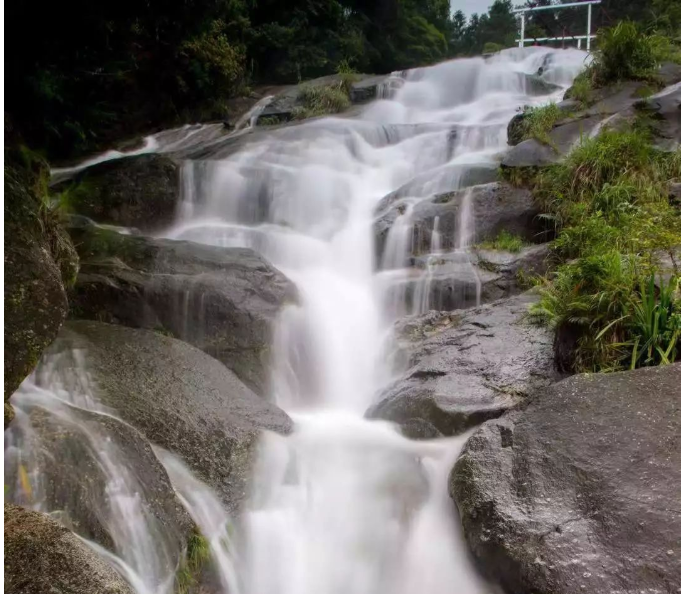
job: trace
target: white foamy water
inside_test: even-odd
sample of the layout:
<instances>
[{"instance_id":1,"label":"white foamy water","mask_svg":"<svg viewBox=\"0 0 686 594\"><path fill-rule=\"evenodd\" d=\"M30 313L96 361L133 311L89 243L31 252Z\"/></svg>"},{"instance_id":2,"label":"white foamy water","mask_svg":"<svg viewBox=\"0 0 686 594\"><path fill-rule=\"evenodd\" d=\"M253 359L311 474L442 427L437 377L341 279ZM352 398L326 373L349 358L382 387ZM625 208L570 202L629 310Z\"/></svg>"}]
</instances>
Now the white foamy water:
<instances>
[{"instance_id":1,"label":"white foamy water","mask_svg":"<svg viewBox=\"0 0 686 594\"><path fill-rule=\"evenodd\" d=\"M485 594L494 591L476 574L464 544L455 507L448 495L447 477L467 436L422 442L407 440L392 424L364 419L365 411L394 376L393 325L400 315L436 307L431 284L438 258L450 258L459 266L470 266L466 254L473 236L473 211L469 192L456 215L454 238L441 235L439 219L431 219L426 266L408 266L417 251L410 215L421 201L437 193L465 188L493 177L500 153L506 148L506 125L519 106L558 100L581 67L586 53L531 48L505 51L486 60L479 58L451 61L433 67L395 74L377 99L355 117L323 118L263 133L246 133L227 155L215 138L205 160L187 161L183 168L183 197L176 224L165 236L227 247L252 247L287 275L299 288L300 302L285 309L274 329L272 399L292 416L296 426L291 436L265 435L256 464L252 489L241 516L229 519L216 494L196 478L172 454L156 452L182 502L209 542L222 594ZM137 544L135 559L118 544L110 558L140 594L170 592L162 546L149 561L147 540L129 531L122 541ZM76 381L50 380L41 384L43 408L61 410L63 400L92 411L87 380ZM381 199L391 194L406 207L389 230L383 252L378 254L371 228ZM28 438L10 429L9 466L27 465L37 480L40 469L30 465ZM100 502L114 522L133 523L138 512L118 512L115 497ZM541 96L532 77L543 66L542 79L560 86ZM16 400L20 417L36 396L24 396L28 383ZM12 474L15 501L25 492L25 480ZM164 541L155 522L143 519L144 532ZM137 491L135 477L121 488L129 496ZM139 496L138 505L145 519L146 500Z\"/></svg>"}]
</instances>

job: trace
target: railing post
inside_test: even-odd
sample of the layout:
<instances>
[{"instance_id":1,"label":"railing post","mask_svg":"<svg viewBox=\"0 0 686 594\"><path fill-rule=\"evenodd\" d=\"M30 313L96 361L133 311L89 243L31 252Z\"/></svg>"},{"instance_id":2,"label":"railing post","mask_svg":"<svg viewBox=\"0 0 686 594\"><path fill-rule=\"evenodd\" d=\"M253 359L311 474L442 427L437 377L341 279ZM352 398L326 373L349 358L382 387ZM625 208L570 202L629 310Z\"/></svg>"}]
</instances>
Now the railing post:
<instances>
[{"instance_id":1,"label":"railing post","mask_svg":"<svg viewBox=\"0 0 686 594\"><path fill-rule=\"evenodd\" d=\"M591 34L591 14L592 6L593 5L589 4L587 10L587 27L586 50L590 52Z\"/></svg>"},{"instance_id":2,"label":"railing post","mask_svg":"<svg viewBox=\"0 0 686 594\"><path fill-rule=\"evenodd\" d=\"M521 14L521 25L520 32L519 47L522 48L524 47L525 24L525 14L523 11Z\"/></svg>"}]
</instances>

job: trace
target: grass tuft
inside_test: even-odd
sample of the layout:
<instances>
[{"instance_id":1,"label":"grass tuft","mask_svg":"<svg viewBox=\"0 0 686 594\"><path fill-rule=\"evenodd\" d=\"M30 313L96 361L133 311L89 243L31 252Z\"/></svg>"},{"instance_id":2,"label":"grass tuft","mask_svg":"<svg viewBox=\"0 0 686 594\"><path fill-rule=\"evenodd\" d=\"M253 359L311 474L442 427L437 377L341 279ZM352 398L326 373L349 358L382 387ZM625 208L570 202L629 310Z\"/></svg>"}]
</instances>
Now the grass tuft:
<instances>
[{"instance_id":1,"label":"grass tuft","mask_svg":"<svg viewBox=\"0 0 686 594\"><path fill-rule=\"evenodd\" d=\"M482 242L478 247L484 249L488 249L506 251L513 253L518 253L526 245L523 239L505 230L501 230L495 238L491 240Z\"/></svg>"}]
</instances>

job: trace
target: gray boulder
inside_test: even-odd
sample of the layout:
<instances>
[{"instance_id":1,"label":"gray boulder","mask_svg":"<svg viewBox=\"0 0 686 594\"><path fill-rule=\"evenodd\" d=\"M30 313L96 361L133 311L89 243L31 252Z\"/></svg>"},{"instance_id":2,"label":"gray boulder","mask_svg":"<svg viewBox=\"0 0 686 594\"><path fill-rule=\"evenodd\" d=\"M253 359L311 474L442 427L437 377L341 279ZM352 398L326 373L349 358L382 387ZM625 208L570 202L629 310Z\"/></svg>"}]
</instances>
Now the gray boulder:
<instances>
[{"instance_id":1,"label":"gray boulder","mask_svg":"<svg viewBox=\"0 0 686 594\"><path fill-rule=\"evenodd\" d=\"M5 503L4 512L4 585L6 594L37 594L51 592L63 594L134 594L132 590L112 566L111 566L71 532L44 514Z\"/></svg>"},{"instance_id":2,"label":"gray boulder","mask_svg":"<svg viewBox=\"0 0 686 594\"><path fill-rule=\"evenodd\" d=\"M486 304L522 292L527 285L529 277L544 276L548 268L547 259L550 253L548 244L525 246L517 253L482 248L476 246L465 252L458 252L420 257L414 260L414 266L418 274L414 275L410 274L406 286L406 302L411 308L419 294L423 294L428 308L441 311L447 311L472 307L478 304Z\"/></svg>"},{"instance_id":3,"label":"gray boulder","mask_svg":"<svg viewBox=\"0 0 686 594\"><path fill-rule=\"evenodd\" d=\"M152 331L135 329L89 321L71 321L66 324L49 352L66 356L75 349L85 354L85 363L92 378L99 401L116 412L119 417L139 430L152 443L163 447L179 455L199 478L214 487L232 512L237 509L246 492L255 445L262 431L269 430L285 434L291 430L291 421L283 411L254 394L226 367L208 355L188 344Z\"/></svg>"},{"instance_id":4,"label":"gray boulder","mask_svg":"<svg viewBox=\"0 0 686 594\"><path fill-rule=\"evenodd\" d=\"M379 401L367 411L366 416L404 423L413 419L420 419L428 422L444 435L457 435L470 427L500 415L525 399L536 389L546 386L558 378L553 362L552 333L547 329L533 325L526 319L529 306L537 299L532 293L525 293L518 296L454 314L433 311L413 321L400 333L409 358L408 370L381 395Z\"/></svg>"},{"instance_id":5,"label":"gray boulder","mask_svg":"<svg viewBox=\"0 0 686 594\"><path fill-rule=\"evenodd\" d=\"M47 173L40 163L37 172L7 163L4 180L5 200L4 269L5 273L4 296L5 331L4 338L4 423L6 428L13 417L13 411L7 400L38 363L41 353L54 339L67 314L68 308L66 289L74 282L78 268L78 258L69 237L63 229L57 216L45 204L41 179Z\"/></svg>"},{"instance_id":6,"label":"gray boulder","mask_svg":"<svg viewBox=\"0 0 686 594\"><path fill-rule=\"evenodd\" d=\"M144 154L103 162L92 166L80 172L73 181L56 187L66 191L68 208L71 212L91 218L99 223L136 228L146 232L155 232L170 226L174 221L180 195L179 164L168 156L157 154Z\"/></svg>"},{"instance_id":7,"label":"gray boulder","mask_svg":"<svg viewBox=\"0 0 686 594\"><path fill-rule=\"evenodd\" d=\"M459 509L466 538L478 564L509 593L564 594L597 592L678 593L680 585L680 364L620 373L576 375L540 392L528 407L487 422L469 439L450 477L450 492Z\"/></svg>"},{"instance_id":8,"label":"gray boulder","mask_svg":"<svg viewBox=\"0 0 686 594\"><path fill-rule=\"evenodd\" d=\"M111 521L104 512L110 507L110 481L114 478L128 483L141 499L150 515L149 526L155 533L156 546L167 553L164 557L167 563L166 572L173 573L194 525L178 499L166 473L145 438L131 426L112 416L63 405L49 412L43 407L18 404L24 415L14 423L27 420L23 428L24 439L31 441L23 454L32 456L30 460L24 459L16 464L6 463L5 473L7 485L20 485L18 464L30 464L30 469L38 472L33 495L18 487L12 495L13 502L31 506L33 497L40 497L51 514L59 516L60 522L81 536L97 542L109 550L116 550L116 534L111 533ZM40 365L60 374L69 374L69 369L58 370L53 359ZM67 386L73 377L51 378ZM70 353L64 353L64 363L73 363ZM112 465L121 465L115 472L112 466L102 465L105 458ZM116 478L107 474L117 472Z\"/></svg>"},{"instance_id":9,"label":"gray boulder","mask_svg":"<svg viewBox=\"0 0 686 594\"><path fill-rule=\"evenodd\" d=\"M462 210L471 210L473 226L470 241L476 243L495 237L501 231L507 231L529 241L541 241L545 236L545 226L537 216L540 212L530 191L522 188L516 188L504 182L495 182L476 186L462 190L437 195L414 205L411 214L412 231L411 242L413 255L418 256L429 252L434 228L441 235L441 249L450 250L455 248L458 231L458 220ZM374 224L377 252L381 256L385 247L389 231L400 215L407 212L409 205L401 201L394 204L386 211L381 205L377 211L378 216ZM471 208L466 207L467 200L471 204Z\"/></svg>"},{"instance_id":10,"label":"gray boulder","mask_svg":"<svg viewBox=\"0 0 686 594\"><path fill-rule=\"evenodd\" d=\"M281 307L296 300L296 289L288 279L252 250L241 248L222 248L181 241L166 240L121 234L86 224L80 227L72 226L70 231L84 262L73 291L71 306L72 317L96 320L140 328L159 329L192 344L223 362L251 387L261 393L267 393L268 371L273 323Z\"/></svg>"}]
</instances>

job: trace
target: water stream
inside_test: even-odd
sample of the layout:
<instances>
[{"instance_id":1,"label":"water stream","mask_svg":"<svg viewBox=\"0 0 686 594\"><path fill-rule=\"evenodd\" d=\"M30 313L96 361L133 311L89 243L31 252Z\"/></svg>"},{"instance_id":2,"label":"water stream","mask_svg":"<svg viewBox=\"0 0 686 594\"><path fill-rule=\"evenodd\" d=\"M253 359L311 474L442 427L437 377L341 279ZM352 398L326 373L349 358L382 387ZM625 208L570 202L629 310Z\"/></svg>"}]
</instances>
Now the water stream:
<instances>
[{"instance_id":1,"label":"water stream","mask_svg":"<svg viewBox=\"0 0 686 594\"><path fill-rule=\"evenodd\" d=\"M429 441L410 441L391 423L366 420L363 413L395 375L393 328L399 316L436 307L431 297L434 258L452 257L458 266L470 266L466 256L473 234L471 201L466 199L456 216L455 237L446 243L434 221L425 268L408 265L413 252L412 211L425 198L494 178L499 155L506 147L506 125L519 106L559 100L586 58L582 51L532 49L506 51L487 59L463 59L394 75L375 100L354 117L324 118L259 134L246 134L243 142L226 153L213 137L217 150L201 160L188 160L183 166L183 198L176 223L165 236L216 245L252 247L295 282L301 303L285 308L274 329L273 400L293 417L296 428L291 436L264 435L255 469L252 492L241 517L229 518L216 495L171 454L155 449L185 507L209 542L222 594L485 594L494 590L477 575L465 550L457 514L447 491L447 477L467 436ZM174 567L163 543L173 541L146 512L143 479L126 470L125 453L103 435L83 430L107 482L120 490L102 505L102 523L111 529L136 523L139 532L114 537L109 557L140 594L170 593ZM26 419L37 402L48 412L73 424L72 409L107 415L93 400L86 369L68 381L59 375L29 378L16 398L17 422L6 434L6 479L12 500L41 509L40 472ZM390 229L379 268L371 229L380 200L393 193L406 207ZM544 80L559 86L535 95L531 77L545 63ZM109 454L97 446L109 442Z\"/></svg>"}]
</instances>

